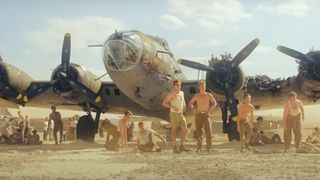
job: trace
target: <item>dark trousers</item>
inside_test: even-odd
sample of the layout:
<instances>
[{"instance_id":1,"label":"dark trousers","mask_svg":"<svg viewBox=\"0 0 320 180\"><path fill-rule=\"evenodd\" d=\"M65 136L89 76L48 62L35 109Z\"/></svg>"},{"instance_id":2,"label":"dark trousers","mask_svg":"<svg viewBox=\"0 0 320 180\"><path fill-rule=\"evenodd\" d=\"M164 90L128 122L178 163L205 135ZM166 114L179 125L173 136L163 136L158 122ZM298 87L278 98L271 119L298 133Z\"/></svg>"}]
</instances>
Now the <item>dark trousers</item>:
<instances>
[{"instance_id":1,"label":"dark trousers","mask_svg":"<svg viewBox=\"0 0 320 180\"><path fill-rule=\"evenodd\" d=\"M200 149L202 148L202 138L203 140L202 133L202 129L204 128L206 136L206 141L207 149L211 149L212 147L211 130L210 125L209 114L205 113L197 113L195 119L196 130L197 142L197 148Z\"/></svg>"},{"instance_id":2,"label":"dark trousers","mask_svg":"<svg viewBox=\"0 0 320 180\"><path fill-rule=\"evenodd\" d=\"M58 144L57 134L58 130L60 134L60 143L62 143L63 131L63 125L61 124L62 125L57 125L55 124L54 126L53 133L55 141L55 144Z\"/></svg>"},{"instance_id":3,"label":"dark trousers","mask_svg":"<svg viewBox=\"0 0 320 180\"><path fill-rule=\"evenodd\" d=\"M47 138L48 132L49 131L45 130L43 132L43 141L47 141Z\"/></svg>"}]
</instances>

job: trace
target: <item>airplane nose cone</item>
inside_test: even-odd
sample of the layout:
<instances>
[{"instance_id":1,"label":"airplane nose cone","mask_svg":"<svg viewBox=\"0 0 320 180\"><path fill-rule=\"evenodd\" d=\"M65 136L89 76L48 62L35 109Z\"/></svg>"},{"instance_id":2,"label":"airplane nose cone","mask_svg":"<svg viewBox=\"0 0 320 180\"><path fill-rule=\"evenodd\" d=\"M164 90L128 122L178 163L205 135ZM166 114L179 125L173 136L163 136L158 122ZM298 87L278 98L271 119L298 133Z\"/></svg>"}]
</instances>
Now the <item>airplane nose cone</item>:
<instances>
[{"instance_id":1,"label":"airplane nose cone","mask_svg":"<svg viewBox=\"0 0 320 180\"><path fill-rule=\"evenodd\" d=\"M130 60L129 54L126 43L122 41L111 41L108 45L108 47L110 52L111 58L112 56L112 61L116 67L116 68L121 69L122 69L127 60Z\"/></svg>"},{"instance_id":2,"label":"airplane nose cone","mask_svg":"<svg viewBox=\"0 0 320 180\"><path fill-rule=\"evenodd\" d=\"M142 54L142 46L140 42L136 39L130 38L125 38L125 37L121 39L113 39L109 40L105 43L104 50L104 62L106 66L107 69L115 71L127 71L132 69L137 66L137 65L140 61Z\"/></svg>"}]
</instances>

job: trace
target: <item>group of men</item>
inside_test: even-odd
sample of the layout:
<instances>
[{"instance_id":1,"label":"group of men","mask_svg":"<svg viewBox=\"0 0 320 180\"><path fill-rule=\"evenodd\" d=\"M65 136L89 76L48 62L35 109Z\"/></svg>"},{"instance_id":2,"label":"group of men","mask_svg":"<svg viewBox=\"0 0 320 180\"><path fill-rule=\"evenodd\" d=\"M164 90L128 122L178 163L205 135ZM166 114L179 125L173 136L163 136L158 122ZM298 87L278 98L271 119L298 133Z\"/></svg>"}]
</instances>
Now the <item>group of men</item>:
<instances>
[{"instance_id":1,"label":"group of men","mask_svg":"<svg viewBox=\"0 0 320 180\"><path fill-rule=\"evenodd\" d=\"M184 141L186 137L187 127L185 118L183 114L186 110L186 104L183 91L181 91L181 82L175 79L173 82L174 89L165 98L162 103L164 107L170 108L170 117L172 129L172 136L173 152L178 153L189 150L184 147ZM212 148L210 123L209 116L210 112L216 107L217 103L212 94L205 91L206 87L205 81L200 81L198 84L199 92L192 97L189 103L189 108L195 113L195 122L197 142L197 150L198 152L202 150L202 129L204 128L206 138L207 152L210 152ZM288 152L291 143L292 135L291 136L293 130L295 137L295 143L296 151L299 150L301 142L301 120L304 120L304 108L301 100L297 99L297 94L294 92L290 92L288 96L288 101L284 107L283 119L284 125L284 138L285 152ZM239 133L241 147L240 152L244 152L246 150L244 149L251 150L250 142L252 141L253 131L254 107L251 103L251 95L247 93L243 98L243 102L238 105L237 130ZM264 139L266 143L280 143L281 139L279 135L275 135L270 139L267 138L260 133L259 139ZM181 130L180 139L180 149L177 148L176 143L176 133L179 126ZM259 121L263 119L260 118Z\"/></svg>"},{"instance_id":2,"label":"group of men","mask_svg":"<svg viewBox=\"0 0 320 180\"><path fill-rule=\"evenodd\" d=\"M177 80L173 80L173 90L167 94L163 101L162 105L167 108L170 108L171 133L171 137L173 149L173 153L178 153L191 151L184 146L187 133L187 125L184 113L187 107L184 96L184 93L181 89L181 82ZM210 120L209 116L211 111L217 106L217 102L211 93L206 92L206 85L205 81L200 81L198 84L199 92L194 95L188 104L189 108L194 112L197 144L196 152L201 152L202 150L203 135L202 134L204 129L206 140L206 152L212 152L212 134L210 126ZM253 123L254 115L254 107L251 103L251 94L245 94L242 102L238 106L237 126L237 130L239 133L241 147L240 148L240 152L252 149L250 144L254 144L254 138L257 142L272 143L281 143L281 139L279 135L275 135L271 139L263 135L263 131L257 130L257 125L254 129ZM288 102L285 104L283 120L284 124L284 136L285 152L289 150L291 142L291 132L293 131L295 135L295 139L296 149L299 149L301 142L301 124L300 120L304 118L304 109L301 101L297 99L297 95L295 92L291 92L288 97ZM157 147L153 138L154 136L160 138L166 145L166 141L155 131L151 129L145 128L143 122L139 122L139 127L137 147L142 151L159 151L159 147ZM113 132L114 141L108 141L110 142L105 144L107 149L114 150L119 138L119 133L116 126L112 127L108 121L109 130L106 131ZM178 127L180 130L180 144L178 147L176 140ZM261 125L263 118L259 117L256 124ZM253 137L254 133L259 133L258 136Z\"/></svg>"},{"instance_id":3,"label":"group of men","mask_svg":"<svg viewBox=\"0 0 320 180\"><path fill-rule=\"evenodd\" d=\"M5 123L4 127L2 129L2 139L3 137L5 143L10 144L23 144L34 145L41 144L40 138L36 130L31 128L31 126L30 121L28 116L23 117L20 111L18 111L18 115L16 118L12 118L8 119L8 117L4 117Z\"/></svg>"},{"instance_id":4,"label":"group of men","mask_svg":"<svg viewBox=\"0 0 320 180\"><path fill-rule=\"evenodd\" d=\"M187 125L186 120L183 114L186 110L186 103L184 97L184 93L181 89L181 82L177 80L173 80L173 87L174 85L173 91L168 94L164 99L162 105L165 107L170 108L170 118L172 131L171 135L173 147L173 153L179 153L184 151L187 152L191 150L184 148L184 142L186 138L187 132ZM192 97L188 105L190 109L194 112L195 116L195 120L197 143L197 150L198 152L202 150L202 129L204 129L206 136L206 140L207 152L210 152L212 148L211 132L209 115L212 110L216 107L217 103L212 94L207 92L206 91L206 85L205 81L200 81L198 84L199 92ZM178 126L181 130L180 137L180 148L177 148L176 141L176 135Z\"/></svg>"}]
</instances>

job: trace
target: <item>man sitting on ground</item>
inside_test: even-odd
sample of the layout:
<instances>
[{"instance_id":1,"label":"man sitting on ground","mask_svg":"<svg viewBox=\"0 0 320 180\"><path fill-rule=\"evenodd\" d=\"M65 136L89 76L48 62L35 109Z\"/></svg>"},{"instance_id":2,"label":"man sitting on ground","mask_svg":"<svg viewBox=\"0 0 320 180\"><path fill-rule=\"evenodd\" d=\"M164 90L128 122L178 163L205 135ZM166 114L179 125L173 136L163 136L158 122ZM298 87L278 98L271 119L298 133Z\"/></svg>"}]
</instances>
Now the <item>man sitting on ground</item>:
<instances>
[{"instance_id":1,"label":"man sitting on ground","mask_svg":"<svg viewBox=\"0 0 320 180\"><path fill-rule=\"evenodd\" d=\"M103 130L107 132L108 133L105 144L105 148L108 150L113 151L117 151L119 149L120 145L119 143L120 133L116 126L113 124L107 119L103 121L101 121L99 132L100 137L104 137ZM109 135L113 136L111 140L109 140Z\"/></svg>"},{"instance_id":2,"label":"man sitting on ground","mask_svg":"<svg viewBox=\"0 0 320 180\"><path fill-rule=\"evenodd\" d=\"M281 139L279 135L280 134L273 134L273 135L270 139L269 137L265 135L264 131L262 130L263 118L262 116L258 116L255 123L253 125L253 136L250 143L252 145L256 145L273 144L278 144L282 143Z\"/></svg>"},{"instance_id":3,"label":"man sitting on ground","mask_svg":"<svg viewBox=\"0 0 320 180\"><path fill-rule=\"evenodd\" d=\"M307 143L316 144L320 143L320 131L319 127L315 127L315 128L311 136L308 136L307 140L306 141Z\"/></svg>"},{"instance_id":4,"label":"man sitting on ground","mask_svg":"<svg viewBox=\"0 0 320 180\"><path fill-rule=\"evenodd\" d=\"M11 135L10 134L9 141L6 143L11 144L21 144L23 143L22 136L22 131L19 127L19 129L17 129L16 133L15 133Z\"/></svg>"},{"instance_id":5,"label":"man sitting on ground","mask_svg":"<svg viewBox=\"0 0 320 180\"><path fill-rule=\"evenodd\" d=\"M40 141L40 136L37 134L37 130L33 130L32 133L33 134L29 136L28 144L31 145L41 145L42 143L42 141Z\"/></svg>"},{"instance_id":6,"label":"man sitting on ground","mask_svg":"<svg viewBox=\"0 0 320 180\"><path fill-rule=\"evenodd\" d=\"M142 151L143 152L155 152L153 151L160 152L161 150L161 148L157 146L155 141L154 140L153 135L154 135L159 138L166 144L167 144L166 140L158 133L155 131L149 128L145 128L143 122L139 122L138 125L139 129L137 143L138 150Z\"/></svg>"}]
</instances>

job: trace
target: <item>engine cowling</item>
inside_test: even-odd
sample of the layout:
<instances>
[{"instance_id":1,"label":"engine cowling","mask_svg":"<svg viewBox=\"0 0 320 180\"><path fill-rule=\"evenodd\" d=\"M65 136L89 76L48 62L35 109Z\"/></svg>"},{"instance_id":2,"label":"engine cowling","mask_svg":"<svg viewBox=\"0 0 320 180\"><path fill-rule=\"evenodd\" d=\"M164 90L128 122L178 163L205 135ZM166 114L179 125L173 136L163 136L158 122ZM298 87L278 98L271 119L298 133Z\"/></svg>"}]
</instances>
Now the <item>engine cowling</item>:
<instances>
[{"instance_id":1,"label":"engine cowling","mask_svg":"<svg viewBox=\"0 0 320 180\"><path fill-rule=\"evenodd\" d=\"M27 90L30 86L33 80L30 76L21 70L14 66L13 65L2 62L0 62L0 81L2 81L8 84L12 87L16 89L20 92L23 92Z\"/></svg>"},{"instance_id":2,"label":"engine cowling","mask_svg":"<svg viewBox=\"0 0 320 180\"><path fill-rule=\"evenodd\" d=\"M63 71L63 69L61 65L56 68L53 73L51 77L51 81L53 81L58 80L58 81L54 86L54 91L59 91L59 93L65 93L73 90L73 89L67 80L68 79L74 81L76 81L80 83L92 91L92 92L97 93L100 89L102 84L101 80L97 80L97 76L96 76L82 66L75 64L71 63L66 75L66 79L61 79L61 74Z\"/></svg>"},{"instance_id":3,"label":"engine cowling","mask_svg":"<svg viewBox=\"0 0 320 180\"><path fill-rule=\"evenodd\" d=\"M315 99L315 100L320 98L320 64L318 63L312 63L301 61L299 63L299 69L298 80L300 83L300 91L311 98ZM320 60L320 51L312 51L308 53L305 55L315 60L318 61Z\"/></svg>"},{"instance_id":4,"label":"engine cowling","mask_svg":"<svg viewBox=\"0 0 320 180\"><path fill-rule=\"evenodd\" d=\"M211 67L215 70L213 71L208 71L206 76L206 80L207 88L211 90L214 93L223 96L225 95L225 83L229 81L229 87L234 91L232 92L237 92L243 87L245 80L245 76L243 72L239 66L233 67L231 67L231 61L227 59L224 59L220 60L215 60L210 62L209 65Z\"/></svg>"}]
</instances>

